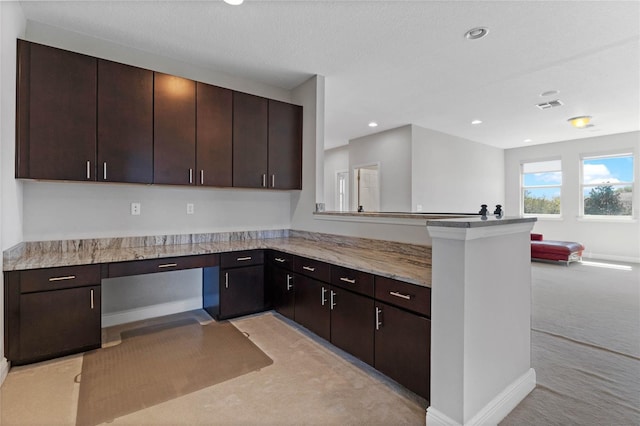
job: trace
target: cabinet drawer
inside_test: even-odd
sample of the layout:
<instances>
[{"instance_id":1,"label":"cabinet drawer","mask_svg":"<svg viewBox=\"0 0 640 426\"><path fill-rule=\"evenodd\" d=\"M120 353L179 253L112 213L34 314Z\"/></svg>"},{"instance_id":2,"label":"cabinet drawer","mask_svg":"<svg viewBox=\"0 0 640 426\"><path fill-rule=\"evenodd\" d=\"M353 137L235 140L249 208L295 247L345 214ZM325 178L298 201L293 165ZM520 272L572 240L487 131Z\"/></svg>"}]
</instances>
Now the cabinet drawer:
<instances>
[{"instance_id":1,"label":"cabinet drawer","mask_svg":"<svg viewBox=\"0 0 640 426\"><path fill-rule=\"evenodd\" d=\"M335 285L367 296L374 297L374 276L371 274L342 267L331 265L331 282Z\"/></svg>"},{"instance_id":2,"label":"cabinet drawer","mask_svg":"<svg viewBox=\"0 0 640 426\"><path fill-rule=\"evenodd\" d=\"M329 282L331 281L331 265L318 261L302 257L295 256L294 259L294 271L313 278L320 281Z\"/></svg>"},{"instance_id":3,"label":"cabinet drawer","mask_svg":"<svg viewBox=\"0 0 640 426\"><path fill-rule=\"evenodd\" d=\"M263 264L264 262L264 250L249 250L247 251L242 251L223 253L221 255L220 262L221 268L229 268Z\"/></svg>"},{"instance_id":4,"label":"cabinet drawer","mask_svg":"<svg viewBox=\"0 0 640 426\"><path fill-rule=\"evenodd\" d=\"M210 254L206 255L189 256L166 258L120 262L109 264L109 272L108 274L109 278L160 272L217 266L219 263L219 254Z\"/></svg>"},{"instance_id":5,"label":"cabinet drawer","mask_svg":"<svg viewBox=\"0 0 640 426\"><path fill-rule=\"evenodd\" d=\"M430 298L431 288L424 287L403 282L388 278L375 276L375 298L423 315L430 316L430 309L431 305Z\"/></svg>"},{"instance_id":6,"label":"cabinet drawer","mask_svg":"<svg viewBox=\"0 0 640 426\"><path fill-rule=\"evenodd\" d=\"M20 272L20 289L21 293L29 293L33 292L55 290L59 289L97 285L101 284L101 266L97 264L95 265L88 265L68 267L50 268L24 271Z\"/></svg>"},{"instance_id":7,"label":"cabinet drawer","mask_svg":"<svg viewBox=\"0 0 640 426\"><path fill-rule=\"evenodd\" d=\"M276 251L267 251L267 258L269 263L272 263L280 267L291 270L293 269L293 260L294 256L290 254L285 253Z\"/></svg>"}]
</instances>

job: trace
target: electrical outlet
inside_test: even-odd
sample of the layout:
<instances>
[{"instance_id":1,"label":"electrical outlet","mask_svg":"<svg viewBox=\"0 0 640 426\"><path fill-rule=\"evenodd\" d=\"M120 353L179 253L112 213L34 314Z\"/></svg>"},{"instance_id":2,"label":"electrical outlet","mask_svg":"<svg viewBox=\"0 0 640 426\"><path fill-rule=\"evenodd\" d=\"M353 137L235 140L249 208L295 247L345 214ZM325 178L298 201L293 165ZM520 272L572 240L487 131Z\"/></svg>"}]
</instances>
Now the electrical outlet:
<instances>
[{"instance_id":1,"label":"electrical outlet","mask_svg":"<svg viewBox=\"0 0 640 426\"><path fill-rule=\"evenodd\" d=\"M189 215L193 215L194 213L194 204L192 203L187 203L187 214Z\"/></svg>"},{"instance_id":2,"label":"electrical outlet","mask_svg":"<svg viewBox=\"0 0 640 426\"><path fill-rule=\"evenodd\" d=\"M131 203L131 215L140 215L141 213L141 204L139 203Z\"/></svg>"},{"instance_id":3,"label":"electrical outlet","mask_svg":"<svg viewBox=\"0 0 640 426\"><path fill-rule=\"evenodd\" d=\"M420 204L417 204L417 206L416 211L418 212L422 212L423 208L424 207Z\"/></svg>"}]
</instances>

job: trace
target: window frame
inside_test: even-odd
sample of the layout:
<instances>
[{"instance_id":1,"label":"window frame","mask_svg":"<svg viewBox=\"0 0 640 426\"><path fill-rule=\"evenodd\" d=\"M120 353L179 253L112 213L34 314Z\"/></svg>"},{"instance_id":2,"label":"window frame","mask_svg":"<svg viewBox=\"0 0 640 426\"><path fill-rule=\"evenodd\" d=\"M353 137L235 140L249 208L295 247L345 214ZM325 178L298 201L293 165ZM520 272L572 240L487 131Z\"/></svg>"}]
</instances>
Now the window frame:
<instances>
[{"instance_id":1,"label":"window frame","mask_svg":"<svg viewBox=\"0 0 640 426\"><path fill-rule=\"evenodd\" d=\"M631 221L635 220L638 209L637 204L637 188L636 184L637 178L637 157L634 149L623 149L619 150L612 150L599 152L581 153L579 160L579 179L578 192L579 201L578 220L607 221ZM603 215L585 214L585 200L584 189L590 187L596 187L603 184L584 184L584 161L602 158L615 158L618 157L631 157L633 161L632 170L632 177L633 181L627 182L612 183L609 185L616 186L623 185L632 187L632 208L630 215Z\"/></svg>"},{"instance_id":2,"label":"window frame","mask_svg":"<svg viewBox=\"0 0 640 426\"><path fill-rule=\"evenodd\" d=\"M520 160L520 177L519 194L520 204L519 208L520 214L524 217L537 217L547 219L562 219L563 209L563 191L565 182L563 170L562 158L558 156L550 157L531 160ZM530 189L533 188L558 188L560 191L560 209L559 213L525 213L524 208L525 198L524 193L526 189ZM525 186L524 181L524 175L525 177L524 168L525 164L541 163L556 161L560 162L560 170L556 170L561 173L561 183L558 185L549 185Z\"/></svg>"}]
</instances>

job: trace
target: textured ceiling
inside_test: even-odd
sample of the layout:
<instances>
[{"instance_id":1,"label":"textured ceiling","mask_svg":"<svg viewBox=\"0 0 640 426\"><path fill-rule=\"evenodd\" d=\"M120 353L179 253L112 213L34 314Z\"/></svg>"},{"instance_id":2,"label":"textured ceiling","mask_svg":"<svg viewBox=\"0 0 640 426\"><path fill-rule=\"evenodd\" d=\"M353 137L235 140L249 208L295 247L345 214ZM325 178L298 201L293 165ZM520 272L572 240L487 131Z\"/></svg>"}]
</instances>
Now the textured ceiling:
<instances>
[{"instance_id":1,"label":"textured ceiling","mask_svg":"<svg viewBox=\"0 0 640 426\"><path fill-rule=\"evenodd\" d=\"M27 19L83 33L106 40L287 89L292 89L316 73L326 77L325 147L330 148L347 143L349 139L411 123L497 147L506 148L640 130L640 1L247 1L241 6L230 6L219 0L201 1L144 1L20 2ZM594 128L572 129L565 120L576 115L592 115ZM463 33L476 26L488 26L490 35L480 40L466 40ZM534 104L559 98L565 105L541 112ZM540 93L550 90L560 90L557 96L541 97ZM373 119L380 124L375 130L366 126ZM469 124L474 118L484 121L479 125Z\"/></svg>"}]
</instances>

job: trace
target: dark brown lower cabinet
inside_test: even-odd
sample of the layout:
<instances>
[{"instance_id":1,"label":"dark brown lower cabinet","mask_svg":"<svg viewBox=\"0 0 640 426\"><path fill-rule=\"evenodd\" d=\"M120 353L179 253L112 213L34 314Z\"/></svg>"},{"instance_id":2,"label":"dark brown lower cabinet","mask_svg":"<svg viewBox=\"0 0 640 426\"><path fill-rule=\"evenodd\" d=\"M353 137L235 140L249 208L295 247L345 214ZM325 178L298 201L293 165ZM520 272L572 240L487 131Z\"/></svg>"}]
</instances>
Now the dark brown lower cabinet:
<instances>
[{"instance_id":1,"label":"dark brown lower cabinet","mask_svg":"<svg viewBox=\"0 0 640 426\"><path fill-rule=\"evenodd\" d=\"M374 365L374 328L375 322L374 303L372 299L332 286L330 295L331 311L331 343L371 365Z\"/></svg>"},{"instance_id":2,"label":"dark brown lower cabinet","mask_svg":"<svg viewBox=\"0 0 640 426\"><path fill-rule=\"evenodd\" d=\"M296 291L295 298L295 321L324 339L330 341L331 334L330 285L299 274L295 274Z\"/></svg>"},{"instance_id":3,"label":"dark brown lower cabinet","mask_svg":"<svg viewBox=\"0 0 640 426\"><path fill-rule=\"evenodd\" d=\"M375 306L376 310L377 324L375 334L375 368L417 394L429 400L430 380L430 336L431 326L429 319L394 307L390 305L376 301Z\"/></svg>"},{"instance_id":4,"label":"dark brown lower cabinet","mask_svg":"<svg viewBox=\"0 0 640 426\"><path fill-rule=\"evenodd\" d=\"M26 363L96 348L101 347L101 296L100 285L95 286L22 294L20 298L20 331L19 348L20 358L13 362L18 363Z\"/></svg>"},{"instance_id":5,"label":"dark brown lower cabinet","mask_svg":"<svg viewBox=\"0 0 640 426\"><path fill-rule=\"evenodd\" d=\"M295 297L294 274L286 269L269 264L268 267L269 293L269 297L271 304L275 310L284 316L292 320L295 318Z\"/></svg>"},{"instance_id":6,"label":"dark brown lower cabinet","mask_svg":"<svg viewBox=\"0 0 640 426\"><path fill-rule=\"evenodd\" d=\"M225 269L221 270L220 285L220 311L219 318L224 319L260 311L264 310L264 265L255 265L239 268Z\"/></svg>"}]
</instances>

